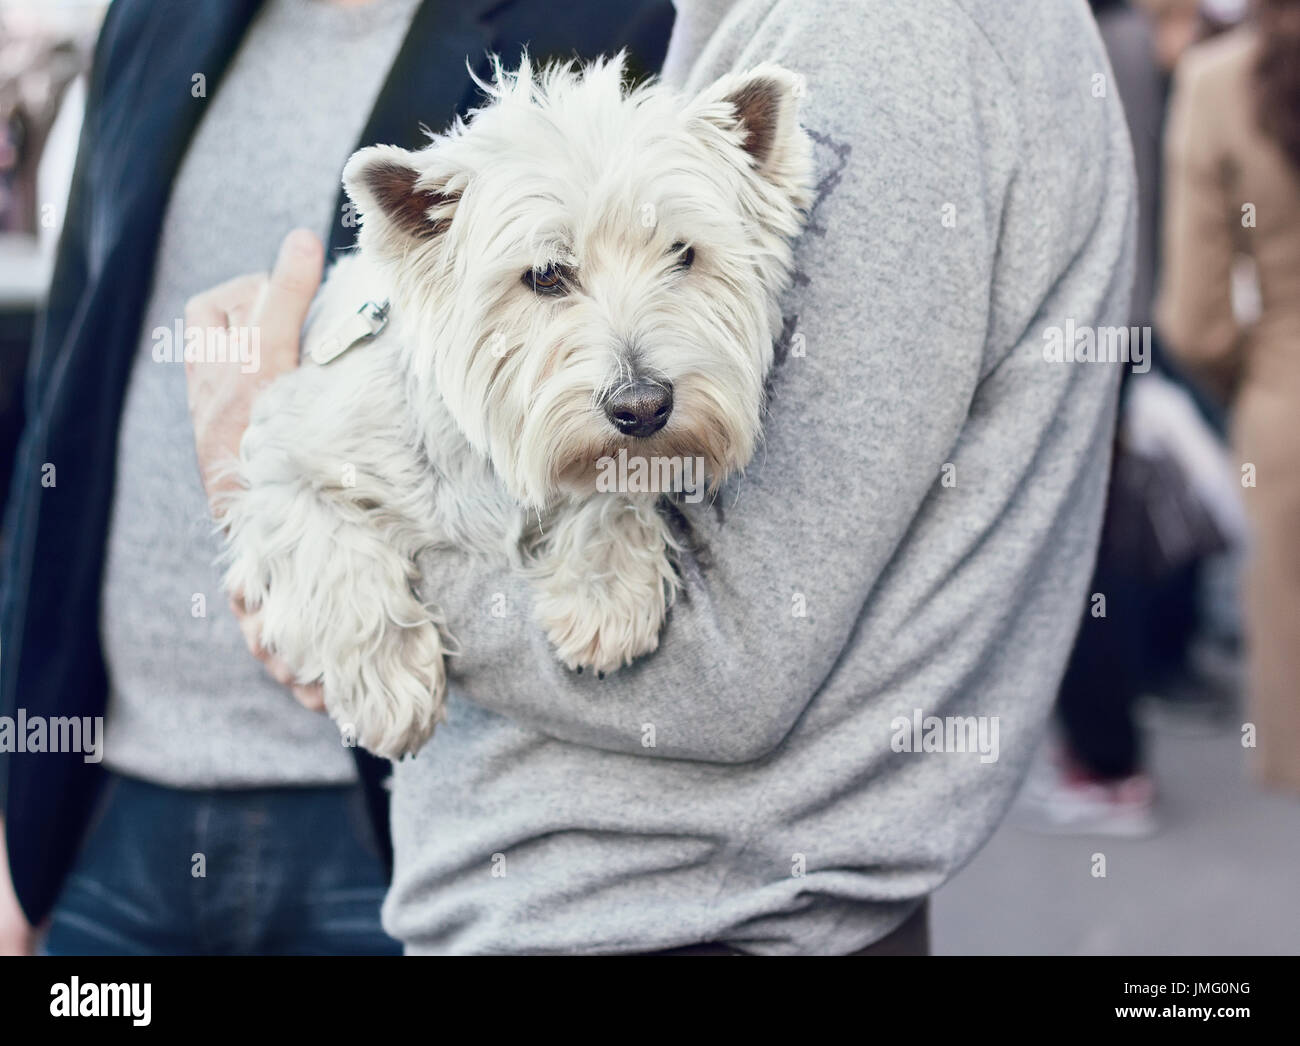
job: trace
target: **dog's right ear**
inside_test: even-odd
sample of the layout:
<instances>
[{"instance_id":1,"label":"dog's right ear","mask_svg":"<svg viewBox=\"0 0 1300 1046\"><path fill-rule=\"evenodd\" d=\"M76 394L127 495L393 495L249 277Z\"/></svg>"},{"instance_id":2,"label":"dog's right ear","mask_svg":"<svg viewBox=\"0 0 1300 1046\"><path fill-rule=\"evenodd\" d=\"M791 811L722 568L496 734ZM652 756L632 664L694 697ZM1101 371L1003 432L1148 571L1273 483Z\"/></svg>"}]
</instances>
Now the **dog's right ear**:
<instances>
[{"instance_id":1,"label":"dog's right ear","mask_svg":"<svg viewBox=\"0 0 1300 1046\"><path fill-rule=\"evenodd\" d=\"M344 188L365 221L373 222L377 219L401 236L419 240L432 239L449 228L460 193L446 191L445 184L425 170L421 154L393 146L380 145L360 149L348 160L343 172Z\"/></svg>"},{"instance_id":2,"label":"dog's right ear","mask_svg":"<svg viewBox=\"0 0 1300 1046\"><path fill-rule=\"evenodd\" d=\"M745 73L725 75L701 91L689 110L694 117L739 133L739 144L760 176L782 186L806 166L810 147L807 137L798 125L798 110L804 87L802 79L790 70L766 62Z\"/></svg>"}]
</instances>

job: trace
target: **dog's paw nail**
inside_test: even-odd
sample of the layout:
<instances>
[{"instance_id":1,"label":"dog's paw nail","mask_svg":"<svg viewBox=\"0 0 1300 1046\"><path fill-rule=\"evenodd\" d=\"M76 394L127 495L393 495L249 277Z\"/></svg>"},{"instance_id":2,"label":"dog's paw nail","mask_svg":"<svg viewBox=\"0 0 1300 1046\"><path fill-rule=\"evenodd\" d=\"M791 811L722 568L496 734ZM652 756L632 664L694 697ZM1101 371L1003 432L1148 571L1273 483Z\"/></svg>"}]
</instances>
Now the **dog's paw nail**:
<instances>
[{"instance_id":1,"label":"dog's paw nail","mask_svg":"<svg viewBox=\"0 0 1300 1046\"><path fill-rule=\"evenodd\" d=\"M602 670L597 672L598 679L603 681L605 678L605 674Z\"/></svg>"},{"instance_id":2,"label":"dog's paw nail","mask_svg":"<svg viewBox=\"0 0 1300 1046\"><path fill-rule=\"evenodd\" d=\"M583 675L583 666L577 666L575 670L576 674Z\"/></svg>"}]
</instances>

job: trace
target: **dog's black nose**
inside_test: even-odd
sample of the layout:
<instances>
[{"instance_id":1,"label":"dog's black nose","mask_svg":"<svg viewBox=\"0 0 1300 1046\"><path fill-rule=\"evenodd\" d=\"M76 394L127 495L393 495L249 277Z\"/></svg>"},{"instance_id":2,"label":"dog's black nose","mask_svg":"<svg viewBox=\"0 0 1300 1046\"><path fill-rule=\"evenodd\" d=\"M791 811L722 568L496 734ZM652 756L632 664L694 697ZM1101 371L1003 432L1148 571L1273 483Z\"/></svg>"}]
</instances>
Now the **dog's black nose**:
<instances>
[{"instance_id":1,"label":"dog's black nose","mask_svg":"<svg viewBox=\"0 0 1300 1046\"><path fill-rule=\"evenodd\" d=\"M650 436L662 429L670 417L673 406L672 386L669 382L638 379L615 393L605 404L605 414L613 426L624 435L641 438Z\"/></svg>"}]
</instances>

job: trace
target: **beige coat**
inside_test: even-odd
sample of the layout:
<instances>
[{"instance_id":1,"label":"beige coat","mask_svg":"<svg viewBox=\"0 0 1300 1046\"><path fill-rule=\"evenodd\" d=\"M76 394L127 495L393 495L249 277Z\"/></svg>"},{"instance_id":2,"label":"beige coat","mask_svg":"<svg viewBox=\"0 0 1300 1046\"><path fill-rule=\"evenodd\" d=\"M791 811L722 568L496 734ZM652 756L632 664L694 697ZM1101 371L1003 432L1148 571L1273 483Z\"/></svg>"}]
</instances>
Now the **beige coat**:
<instances>
[{"instance_id":1,"label":"beige coat","mask_svg":"<svg viewBox=\"0 0 1300 1046\"><path fill-rule=\"evenodd\" d=\"M1178 70L1167 135L1163 274L1156 321L1171 352L1198 375L1233 399L1233 448L1242 465L1253 465L1256 485L1243 490L1254 531L1245 595L1251 720L1257 727L1259 778L1268 785L1300 792L1300 174L1277 143L1260 131L1252 76L1258 45L1252 29L1239 29L1189 51ZM1243 326L1234 316L1230 276L1235 256L1252 257L1258 270L1262 306L1258 320Z\"/></svg>"}]
</instances>

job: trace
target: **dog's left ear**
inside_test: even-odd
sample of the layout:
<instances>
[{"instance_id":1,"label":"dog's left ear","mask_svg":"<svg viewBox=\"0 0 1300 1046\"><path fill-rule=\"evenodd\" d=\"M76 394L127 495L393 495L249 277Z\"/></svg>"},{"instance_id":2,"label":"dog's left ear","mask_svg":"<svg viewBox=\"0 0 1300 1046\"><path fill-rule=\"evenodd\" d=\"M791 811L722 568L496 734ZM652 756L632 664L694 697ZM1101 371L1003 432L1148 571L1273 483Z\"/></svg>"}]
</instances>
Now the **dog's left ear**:
<instances>
[{"instance_id":1,"label":"dog's left ear","mask_svg":"<svg viewBox=\"0 0 1300 1046\"><path fill-rule=\"evenodd\" d=\"M380 221L398 235L417 240L432 239L445 231L450 225L460 194L447 189L428 169L426 151L414 152L393 146L381 145L361 149L350 158L343 170L343 185L349 197L357 207L364 222Z\"/></svg>"},{"instance_id":2,"label":"dog's left ear","mask_svg":"<svg viewBox=\"0 0 1300 1046\"><path fill-rule=\"evenodd\" d=\"M793 176L805 162L808 146L806 136L798 124L799 101L804 91L803 79L789 70L774 64L762 64L745 73L725 75L701 92L692 106L694 116L726 129L742 131L741 145L761 177L779 184Z\"/></svg>"}]
</instances>

